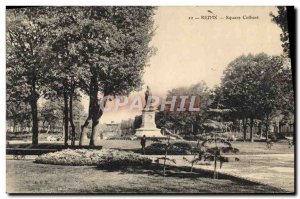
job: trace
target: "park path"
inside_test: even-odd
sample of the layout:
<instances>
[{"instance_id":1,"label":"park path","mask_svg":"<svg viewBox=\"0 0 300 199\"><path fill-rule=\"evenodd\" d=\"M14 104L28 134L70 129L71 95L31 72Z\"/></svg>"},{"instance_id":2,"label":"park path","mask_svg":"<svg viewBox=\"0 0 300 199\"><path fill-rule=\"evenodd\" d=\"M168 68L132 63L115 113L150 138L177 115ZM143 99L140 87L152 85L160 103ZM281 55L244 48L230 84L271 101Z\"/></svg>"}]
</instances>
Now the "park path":
<instances>
[{"instance_id":1,"label":"park path","mask_svg":"<svg viewBox=\"0 0 300 199\"><path fill-rule=\"evenodd\" d=\"M224 163L220 170L218 166L218 172L235 176L257 182L265 184L284 189L291 192L294 192L294 154L257 154L253 155L236 155L233 157L238 157L240 161L232 161L228 163ZM170 155L168 157L176 160L176 164L171 163L172 165L181 166L190 166L190 164L182 158L184 157L190 160L193 159L191 155L188 156ZM207 165L196 165L194 167L209 170L213 170L213 165L205 166ZM153 160L162 156L154 155L146 155ZM232 157L229 154L228 157Z\"/></svg>"}]
</instances>

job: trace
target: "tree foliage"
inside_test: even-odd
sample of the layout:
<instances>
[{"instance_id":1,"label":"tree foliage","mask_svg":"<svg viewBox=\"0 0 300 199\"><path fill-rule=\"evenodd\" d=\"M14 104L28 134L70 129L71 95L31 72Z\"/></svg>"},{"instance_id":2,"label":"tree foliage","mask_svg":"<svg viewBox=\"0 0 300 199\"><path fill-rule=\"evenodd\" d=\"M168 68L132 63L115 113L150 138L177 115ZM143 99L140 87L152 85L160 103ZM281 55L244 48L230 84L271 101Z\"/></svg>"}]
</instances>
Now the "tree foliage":
<instances>
[{"instance_id":1,"label":"tree foliage","mask_svg":"<svg viewBox=\"0 0 300 199\"><path fill-rule=\"evenodd\" d=\"M272 21L276 23L280 28L282 31L281 35L280 33L280 38L282 42L283 51L289 56L290 56L290 50L289 37L288 24L287 11L287 7L285 6L277 6L277 10L278 12L279 13L275 14L271 12L270 15L272 17Z\"/></svg>"},{"instance_id":2,"label":"tree foliage","mask_svg":"<svg viewBox=\"0 0 300 199\"><path fill-rule=\"evenodd\" d=\"M281 111L282 113L288 109L292 110L293 104L293 96L291 69L285 66L283 57L277 56L269 56L265 54L252 55L250 54L246 56L242 55L230 63L224 73L224 77L222 80L220 91L221 101L224 106L229 107L234 111L236 118L245 120L250 119L250 123L253 123L254 119L262 120L265 124L266 128L266 132L268 132L271 119Z\"/></svg>"},{"instance_id":3,"label":"tree foliage","mask_svg":"<svg viewBox=\"0 0 300 199\"><path fill-rule=\"evenodd\" d=\"M127 95L131 92L140 89L142 84L142 76L145 65L152 53L152 48L148 46L153 34L153 22L152 17L154 13L152 7L86 7L84 13L84 19L82 22L81 40L75 45L76 51L80 56L80 64L86 68L82 74L81 83L81 89L89 96L90 100L89 114L81 132L85 135L85 129L92 120L92 133L90 145L95 145L95 140L98 136L99 120L104 112L101 108L101 103L104 107L107 101L106 96ZM81 137L85 137L83 134Z\"/></svg>"},{"instance_id":4,"label":"tree foliage","mask_svg":"<svg viewBox=\"0 0 300 199\"><path fill-rule=\"evenodd\" d=\"M7 11L7 30L6 35L7 57L7 95L9 95L9 99L22 101L30 104L32 115L32 134L33 132L32 141L33 144L38 144L38 126L37 103L44 91L49 69L52 65L49 65L48 54L49 50L48 45L48 39L50 35L50 32L48 28L50 21L47 20L49 13L47 8L33 8L18 9Z\"/></svg>"},{"instance_id":5,"label":"tree foliage","mask_svg":"<svg viewBox=\"0 0 300 199\"><path fill-rule=\"evenodd\" d=\"M168 92L167 97L168 101L171 101L173 96L176 96L176 101L174 111L169 111L170 105L167 105L166 110L158 112L156 116L158 126L167 126L173 129L191 129L189 133L195 133L199 130L204 130L202 125L207 115L207 110L212 102L211 95L210 91L205 82L202 81L189 87L183 87L175 88L169 91ZM177 108L180 108L181 100L180 96L187 96L190 98L186 99L185 110L187 111L177 111ZM195 96L195 102L194 107L198 107L200 111L189 111L189 108L191 100L191 96ZM190 128L192 125L192 129Z\"/></svg>"},{"instance_id":6,"label":"tree foliage","mask_svg":"<svg viewBox=\"0 0 300 199\"><path fill-rule=\"evenodd\" d=\"M6 36L7 48L7 83L9 99L18 99L31 105L33 126L33 144L38 144L38 124L37 109L38 100L41 96L52 101L63 96L64 102L64 116L67 139L68 125L69 121L74 132L73 115L73 101L77 96L80 90L89 96L90 100L89 114L84 128L92 118L92 136L90 144L94 146L94 140L97 136L95 127L99 127L99 120L103 113L100 108L101 98L108 95L127 95L132 91L140 89L142 84L142 76L145 65L154 50L148 45L154 32L152 18L154 11L154 7L92 7L33 7L11 10L7 11L7 32Z\"/></svg>"}]
</instances>

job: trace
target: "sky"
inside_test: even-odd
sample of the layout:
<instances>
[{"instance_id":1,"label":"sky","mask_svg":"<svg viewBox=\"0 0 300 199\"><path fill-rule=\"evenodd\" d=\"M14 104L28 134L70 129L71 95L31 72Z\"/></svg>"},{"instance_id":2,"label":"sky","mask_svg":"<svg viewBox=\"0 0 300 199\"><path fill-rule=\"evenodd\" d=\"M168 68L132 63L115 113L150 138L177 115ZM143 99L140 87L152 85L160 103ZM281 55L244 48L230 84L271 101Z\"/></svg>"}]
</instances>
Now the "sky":
<instances>
[{"instance_id":1,"label":"sky","mask_svg":"<svg viewBox=\"0 0 300 199\"><path fill-rule=\"evenodd\" d=\"M140 95L144 96L146 85L150 86L153 95L164 96L170 89L183 86L188 86L204 80L210 88L217 86L220 82L223 72L229 63L239 56L245 54L256 54L262 52L272 55L278 55L282 53L280 37L281 30L275 23L271 22L270 12L276 12L276 7L158 7L155 13L154 19L156 30L150 45L155 46L157 50L156 55L152 56L145 70L143 78L144 82L143 91L131 93L130 97ZM119 122L124 119L133 118L142 112L122 110L105 113L101 119L101 123L108 123L112 121ZM200 18L207 16L216 16L218 19L206 19ZM86 97L83 101L87 111L88 101ZM243 19L243 16L251 16L252 19Z\"/></svg>"}]
</instances>

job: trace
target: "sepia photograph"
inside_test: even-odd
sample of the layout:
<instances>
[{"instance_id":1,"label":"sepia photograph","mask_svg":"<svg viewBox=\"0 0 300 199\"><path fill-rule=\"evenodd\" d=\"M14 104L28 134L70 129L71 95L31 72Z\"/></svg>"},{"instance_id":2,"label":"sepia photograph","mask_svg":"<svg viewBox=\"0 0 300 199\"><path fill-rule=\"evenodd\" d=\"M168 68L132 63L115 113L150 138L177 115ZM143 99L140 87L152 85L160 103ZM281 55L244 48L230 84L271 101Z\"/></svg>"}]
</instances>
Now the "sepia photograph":
<instances>
[{"instance_id":1,"label":"sepia photograph","mask_svg":"<svg viewBox=\"0 0 300 199\"><path fill-rule=\"evenodd\" d=\"M290 6L58 6L23 6L19 7L5 6L6 112L6 193L10 195L17 194L228 194L296 194L296 176L295 67L295 8Z\"/></svg>"}]
</instances>

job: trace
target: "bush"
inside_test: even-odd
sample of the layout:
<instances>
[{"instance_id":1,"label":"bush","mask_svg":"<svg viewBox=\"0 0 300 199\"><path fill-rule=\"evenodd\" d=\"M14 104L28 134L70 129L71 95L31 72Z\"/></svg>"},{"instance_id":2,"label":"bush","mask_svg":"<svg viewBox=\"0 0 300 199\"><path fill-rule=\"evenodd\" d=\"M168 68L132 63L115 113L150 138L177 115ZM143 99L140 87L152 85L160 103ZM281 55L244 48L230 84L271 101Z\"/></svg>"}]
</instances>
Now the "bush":
<instances>
[{"instance_id":1,"label":"bush","mask_svg":"<svg viewBox=\"0 0 300 199\"><path fill-rule=\"evenodd\" d=\"M277 135L276 137L275 133L271 132L273 133L269 133L268 138L275 142L277 141Z\"/></svg>"},{"instance_id":2,"label":"bush","mask_svg":"<svg viewBox=\"0 0 300 199\"><path fill-rule=\"evenodd\" d=\"M170 144L170 148L168 150L168 155L187 155L191 154L192 148L192 147L189 143L183 142L178 142L176 143ZM166 148L166 144L162 143L154 143L146 147L145 151L147 155L164 155L165 153Z\"/></svg>"},{"instance_id":3,"label":"bush","mask_svg":"<svg viewBox=\"0 0 300 199\"><path fill-rule=\"evenodd\" d=\"M148 146L147 146L145 150L146 154L151 155L160 155L165 154L166 144L160 143L154 143L152 144Z\"/></svg>"},{"instance_id":4,"label":"bush","mask_svg":"<svg viewBox=\"0 0 300 199\"><path fill-rule=\"evenodd\" d=\"M172 145L186 151L191 151L193 147L188 143L184 142L177 142L173 144Z\"/></svg>"},{"instance_id":5,"label":"bush","mask_svg":"<svg viewBox=\"0 0 300 199\"><path fill-rule=\"evenodd\" d=\"M95 150L81 149L75 150L69 149L60 151L41 155L37 157L35 161L36 163L51 164L59 165L80 166L99 166L103 165L103 167L109 168L109 166L113 166L114 168L118 167L127 166L136 166L140 165L142 166L153 163L151 159L129 152L121 151L110 149Z\"/></svg>"},{"instance_id":6,"label":"bush","mask_svg":"<svg viewBox=\"0 0 300 199\"><path fill-rule=\"evenodd\" d=\"M221 152L224 153L234 154L239 153L239 149L231 147L231 146L227 147L220 147L216 148L218 147L214 147L207 149L206 153L207 152L213 154L214 152L215 151L219 149L220 149Z\"/></svg>"}]
</instances>

